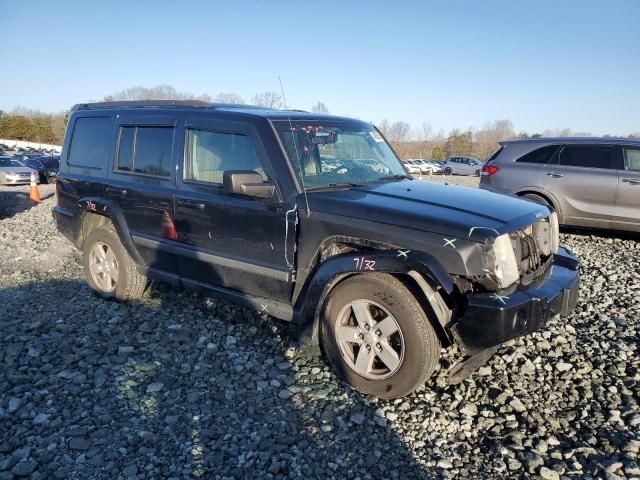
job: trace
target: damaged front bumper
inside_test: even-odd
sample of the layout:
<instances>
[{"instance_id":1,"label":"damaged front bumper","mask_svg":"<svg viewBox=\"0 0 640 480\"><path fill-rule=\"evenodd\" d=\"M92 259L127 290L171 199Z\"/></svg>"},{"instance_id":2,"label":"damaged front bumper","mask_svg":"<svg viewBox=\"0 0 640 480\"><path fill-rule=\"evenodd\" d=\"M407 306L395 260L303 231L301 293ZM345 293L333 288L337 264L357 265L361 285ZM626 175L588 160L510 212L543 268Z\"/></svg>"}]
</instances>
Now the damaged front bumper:
<instances>
[{"instance_id":1,"label":"damaged front bumper","mask_svg":"<svg viewBox=\"0 0 640 480\"><path fill-rule=\"evenodd\" d=\"M468 302L462 313L451 326L451 331L458 344L466 351L467 355L474 356L512 339L520 337L540 329L549 319L557 315L565 316L576 307L580 280L578 270L580 261L565 249L561 247L554 257L552 265L541 278L525 286L521 285L497 292L471 295L467 296Z\"/></svg>"}]
</instances>

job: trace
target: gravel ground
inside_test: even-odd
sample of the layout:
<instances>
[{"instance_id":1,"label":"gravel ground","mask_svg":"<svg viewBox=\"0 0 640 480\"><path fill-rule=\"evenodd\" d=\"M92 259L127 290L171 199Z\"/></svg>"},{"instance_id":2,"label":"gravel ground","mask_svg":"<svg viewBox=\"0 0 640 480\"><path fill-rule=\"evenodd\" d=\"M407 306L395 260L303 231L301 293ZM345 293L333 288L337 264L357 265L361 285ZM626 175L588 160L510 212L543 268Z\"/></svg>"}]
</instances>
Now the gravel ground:
<instances>
[{"instance_id":1,"label":"gravel ground","mask_svg":"<svg viewBox=\"0 0 640 480\"><path fill-rule=\"evenodd\" d=\"M479 187L480 177L470 176L463 176L453 175L449 176L441 175L434 175L430 177L425 175L419 177L420 180L429 181L436 181L444 183L450 183L464 186L475 187Z\"/></svg>"},{"instance_id":2,"label":"gravel ground","mask_svg":"<svg viewBox=\"0 0 640 480\"><path fill-rule=\"evenodd\" d=\"M50 197L34 208L4 208L0 221L0 389L0 480L28 477L33 479L272 478L548 478L640 478L639 341L640 293L640 241L608 235L562 234L562 241L583 259L583 280L578 308L568 319L551 321L541 332L507 344L477 373L456 387L445 384L446 370L454 360L454 352L444 352L441 368L427 386L404 400L384 401L361 396L339 383L321 359L299 356L287 325L225 303L160 285L153 286L140 302L126 305L96 299L84 283L79 253L57 234L49 214L55 198ZM28 190L24 187L0 187L0 205ZM39 187L44 198L53 192L52 186ZM475 179L448 177L445 181L468 182Z\"/></svg>"}]
</instances>

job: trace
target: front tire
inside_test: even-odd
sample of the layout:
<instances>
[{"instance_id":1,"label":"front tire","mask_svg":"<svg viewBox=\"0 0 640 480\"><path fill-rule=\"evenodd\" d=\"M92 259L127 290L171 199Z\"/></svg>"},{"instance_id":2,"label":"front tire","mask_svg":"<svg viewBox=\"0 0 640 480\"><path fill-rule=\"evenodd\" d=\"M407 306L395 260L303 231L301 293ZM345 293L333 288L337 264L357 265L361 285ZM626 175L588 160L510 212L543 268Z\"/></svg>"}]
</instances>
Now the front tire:
<instances>
[{"instance_id":1,"label":"front tire","mask_svg":"<svg viewBox=\"0 0 640 480\"><path fill-rule=\"evenodd\" d=\"M424 384L432 374L438 364L440 353L440 343L433 327L417 300L399 280L390 274L359 274L342 282L331 291L323 310L321 328L321 342L329 362L337 373L353 388L363 393L387 399L398 398L409 394Z\"/></svg>"},{"instance_id":2,"label":"front tire","mask_svg":"<svg viewBox=\"0 0 640 480\"><path fill-rule=\"evenodd\" d=\"M447 167L444 171L444 175L449 176L453 174L451 173L453 173L451 168Z\"/></svg>"},{"instance_id":3,"label":"front tire","mask_svg":"<svg viewBox=\"0 0 640 480\"><path fill-rule=\"evenodd\" d=\"M146 286L146 277L138 273L135 264L120 241L116 232L111 226L100 226L92 230L87 236L83 244L83 264L85 276L89 285L96 294L105 299L114 299L122 301L138 298L142 295Z\"/></svg>"}]
</instances>

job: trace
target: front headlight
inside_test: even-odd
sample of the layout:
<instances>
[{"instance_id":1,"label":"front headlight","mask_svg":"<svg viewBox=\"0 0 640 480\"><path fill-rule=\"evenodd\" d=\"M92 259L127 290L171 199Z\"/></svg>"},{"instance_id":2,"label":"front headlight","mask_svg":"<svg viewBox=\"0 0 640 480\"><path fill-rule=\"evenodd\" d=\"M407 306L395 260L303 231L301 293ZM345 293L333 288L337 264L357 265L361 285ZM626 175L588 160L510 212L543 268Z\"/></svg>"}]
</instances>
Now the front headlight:
<instances>
[{"instance_id":1,"label":"front headlight","mask_svg":"<svg viewBox=\"0 0 640 480\"><path fill-rule=\"evenodd\" d=\"M518 264L509 234L505 234L496 238L495 242L492 248L493 257L493 268L490 268L490 272L494 277L500 288L505 288L517 281L520 278Z\"/></svg>"},{"instance_id":2,"label":"front headlight","mask_svg":"<svg viewBox=\"0 0 640 480\"><path fill-rule=\"evenodd\" d=\"M556 212L552 212L549 217L549 221L551 228L551 253L557 253L559 246L559 226L558 217Z\"/></svg>"}]
</instances>

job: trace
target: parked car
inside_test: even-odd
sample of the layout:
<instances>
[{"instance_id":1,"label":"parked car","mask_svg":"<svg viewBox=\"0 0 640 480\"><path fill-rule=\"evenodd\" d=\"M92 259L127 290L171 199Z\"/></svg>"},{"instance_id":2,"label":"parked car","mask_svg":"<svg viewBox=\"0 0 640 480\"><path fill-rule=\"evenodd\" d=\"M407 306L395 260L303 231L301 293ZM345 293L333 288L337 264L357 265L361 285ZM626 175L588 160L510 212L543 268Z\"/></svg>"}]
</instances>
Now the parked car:
<instances>
[{"instance_id":1,"label":"parked car","mask_svg":"<svg viewBox=\"0 0 640 480\"><path fill-rule=\"evenodd\" d=\"M40 183L54 183L59 169L59 156L39 156L37 157L33 157L23 161L25 165L37 171L39 175Z\"/></svg>"},{"instance_id":2,"label":"parked car","mask_svg":"<svg viewBox=\"0 0 640 480\"><path fill-rule=\"evenodd\" d=\"M432 160L426 160L426 162L431 164L434 168L433 172L436 173L442 173L444 161Z\"/></svg>"},{"instance_id":3,"label":"parked car","mask_svg":"<svg viewBox=\"0 0 640 480\"><path fill-rule=\"evenodd\" d=\"M472 175L479 176L482 170L483 162L473 157L460 156L448 157L443 165L443 174L448 175L454 174L457 175Z\"/></svg>"},{"instance_id":4,"label":"parked car","mask_svg":"<svg viewBox=\"0 0 640 480\"><path fill-rule=\"evenodd\" d=\"M485 190L524 197L554 207L561 224L578 226L631 231L640 231L640 139L585 138L547 138L525 139L500 142L500 148L487 163L483 170L480 187Z\"/></svg>"},{"instance_id":5,"label":"parked car","mask_svg":"<svg viewBox=\"0 0 640 480\"><path fill-rule=\"evenodd\" d=\"M414 164L413 163L412 161L408 160L401 160L402 163L405 167L409 174L414 175L419 175L421 174L421 170L419 166Z\"/></svg>"},{"instance_id":6,"label":"parked car","mask_svg":"<svg viewBox=\"0 0 640 480\"><path fill-rule=\"evenodd\" d=\"M66 133L57 184L57 205L53 211L59 231L83 252L84 273L91 288L102 298L128 300L143 294L148 277L209 291L298 326L302 348L321 347L329 362L350 385L361 392L387 398L404 396L424 384L438 364L442 346L457 344L465 356L449 373L451 382L460 381L489 358L501 343L539 329L550 317L567 314L576 305L579 280L577 259L558 244L557 217L546 206L481 190L413 180L378 131L368 123L343 117L191 101L84 103L73 108Z\"/></svg>"},{"instance_id":7,"label":"parked car","mask_svg":"<svg viewBox=\"0 0 640 480\"><path fill-rule=\"evenodd\" d=\"M30 183L31 175L34 170L26 166L21 162L13 157L7 156L0 156L0 185L9 185L26 184ZM36 171L36 183L40 182Z\"/></svg>"},{"instance_id":8,"label":"parked car","mask_svg":"<svg viewBox=\"0 0 640 480\"><path fill-rule=\"evenodd\" d=\"M441 165L434 161L428 160L418 159L413 162L419 164L421 168L423 173L430 174L428 173L436 174L441 173L442 169Z\"/></svg>"},{"instance_id":9,"label":"parked car","mask_svg":"<svg viewBox=\"0 0 640 480\"><path fill-rule=\"evenodd\" d=\"M431 169L431 165L430 165L423 160L421 159L409 159L405 161L416 167L418 167L420 174L428 174Z\"/></svg>"}]
</instances>

